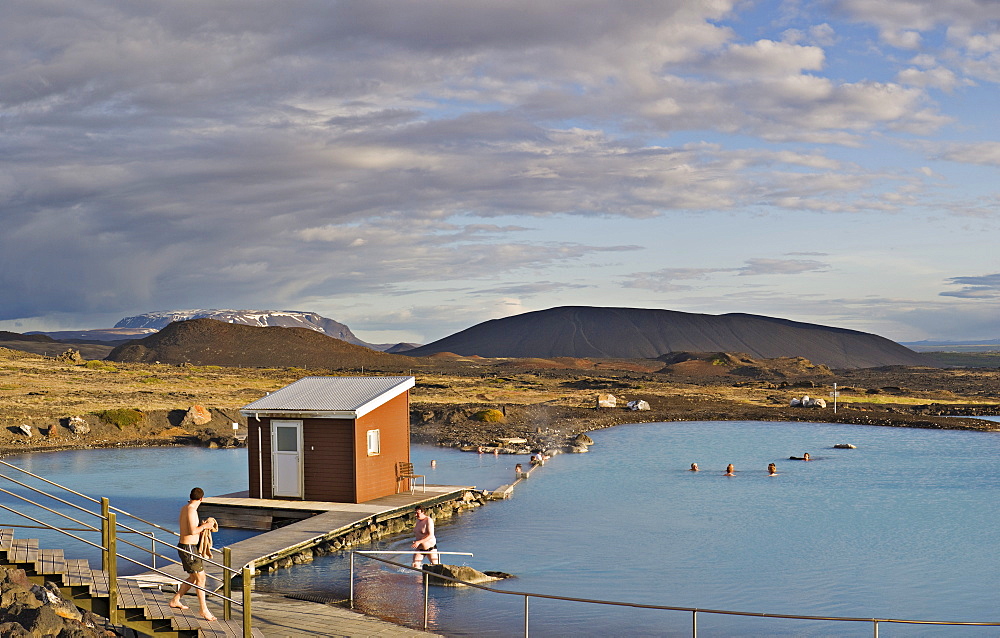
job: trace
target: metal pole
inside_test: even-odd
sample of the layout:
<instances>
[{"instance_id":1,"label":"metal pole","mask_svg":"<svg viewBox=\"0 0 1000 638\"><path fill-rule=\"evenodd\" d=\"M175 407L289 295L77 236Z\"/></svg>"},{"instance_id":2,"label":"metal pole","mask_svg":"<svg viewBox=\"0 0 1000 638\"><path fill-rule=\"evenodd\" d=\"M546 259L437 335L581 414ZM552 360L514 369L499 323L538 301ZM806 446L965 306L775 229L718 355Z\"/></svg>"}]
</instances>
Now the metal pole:
<instances>
[{"instance_id":1,"label":"metal pole","mask_svg":"<svg viewBox=\"0 0 1000 638\"><path fill-rule=\"evenodd\" d=\"M355 554L353 550L350 555L350 583L349 604L351 609L355 608L354 607L354 576L355 558Z\"/></svg>"},{"instance_id":2,"label":"metal pole","mask_svg":"<svg viewBox=\"0 0 1000 638\"><path fill-rule=\"evenodd\" d=\"M879 638L879 628L878 621L877 619L873 619L873 629L874 633L873 634L874 638Z\"/></svg>"},{"instance_id":3,"label":"metal pole","mask_svg":"<svg viewBox=\"0 0 1000 638\"><path fill-rule=\"evenodd\" d=\"M429 575L427 571L423 571L424 595L424 604L423 627L425 631L428 629L429 613L428 614L429 604Z\"/></svg>"},{"instance_id":4,"label":"metal pole","mask_svg":"<svg viewBox=\"0 0 1000 638\"><path fill-rule=\"evenodd\" d=\"M223 567L222 575L223 583L224 607L223 614L226 621L231 620L231 602L232 592L231 550L228 546L223 549Z\"/></svg>"},{"instance_id":5,"label":"metal pole","mask_svg":"<svg viewBox=\"0 0 1000 638\"><path fill-rule=\"evenodd\" d=\"M108 553L107 549L109 544L109 519L110 507L108 498L102 497L100 502L101 506L102 526L101 530L102 558L102 570L106 572L109 570L109 566Z\"/></svg>"},{"instance_id":6,"label":"metal pole","mask_svg":"<svg viewBox=\"0 0 1000 638\"><path fill-rule=\"evenodd\" d=\"M244 638L252 638L251 619L251 604L252 576L255 569L254 562L252 561L242 569L243 616L243 634Z\"/></svg>"},{"instance_id":7,"label":"metal pole","mask_svg":"<svg viewBox=\"0 0 1000 638\"><path fill-rule=\"evenodd\" d=\"M156 546L155 533L151 532L150 537L151 535L151 558L152 568L156 570Z\"/></svg>"},{"instance_id":8,"label":"metal pole","mask_svg":"<svg viewBox=\"0 0 1000 638\"><path fill-rule=\"evenodd\" d=\"M692 638L697 638L697 610L692 610Z\"/></svg>"},{"instance_id":9,"label":"metal pole","mask_svg":"<svg viewBox=\"0 0 1000 638\"><path fill-rule=\"evenodd\" d=\"M529 632L529 596L525 595L524 598L524 637L528 638Z\"/></svg>"},{"instance_id":10,"label":"metal pole","mask_svg":"<svg viewBox=\"0 0 1000 638\"><path fill-rule=\"evenodd\" d=\"M106 553L108 558L108 567L107 571L109 587L109 620L113 623L119 623L120 614L118 607L117 564L116 537L116 515L113 511L108 513L108 540Z\"/></svg>"}]
</instances>

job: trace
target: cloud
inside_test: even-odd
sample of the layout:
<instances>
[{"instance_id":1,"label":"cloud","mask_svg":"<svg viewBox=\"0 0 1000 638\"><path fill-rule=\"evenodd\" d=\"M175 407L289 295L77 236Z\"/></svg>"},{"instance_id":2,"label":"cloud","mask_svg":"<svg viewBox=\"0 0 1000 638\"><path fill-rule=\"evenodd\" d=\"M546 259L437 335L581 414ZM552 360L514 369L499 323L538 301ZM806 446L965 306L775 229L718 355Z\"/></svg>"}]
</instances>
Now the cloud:
<instances>
[{"instance_id":1,"label":"cloud","mask_svg":"<svg viewBox=\"0 0 1000 638\"><path fill-rule=\"evenodd\" d=\"M990 275L952 277L947 280L949 284L963 286L959 291L945 291L940 293L941 296L971 299L987 299L1000 298L1000 273L988 274Z\"/></svg>"},{"instance_id":2,"label":"cloud","mask_svg":"<svg viewBox=\"0 0 1000 638\"><path fill-rule=\"evenodd\" d=\"M754 258L747 261L747 265L737 269L740 276L770 275L779 274L785 275L798 274L829 269L829 265L815 260L800 260Z\"/></svg>"},{"instance_id":3,"label":"cloud","mask_svg":"<svg viewBox=\"0 0 1000 638\"><path fill-rule=\"evenodd\" d=\"M473 3L458 0L333 2L315 0L161 3L15 0L6 4L0 34L0 319L129 313L175 306L303 307L303 301L337 309L343 300L427 291L460 306L461 295L533 301L618 277L603 270L605 255L628 255L659 245L642 222L702 215L707 233L736 215L896 213L917 204L921 174L872 160L857 149L875 148L889 157L898 141L936 132L953 121L928 95L930 89L956 90L991 72L1000 45L987 29L990 4L977 13L959 2L839 2L840 14L791 5L778 18L759 14L753 3L719 0L624 3L609 0ZM707 259L673 270L659 253L628 280L632 286L671 291L726 277L820 272L818 260L731 257L737 267L717 268ZM950 50L912 55L906 68L843 79L843 55L833 47L857 35L841 16L878 27L901 44L928 46L928 29L947 28ZM996 165L985 145L947 145L940 158ZM572 282L555 269L580 268ZM950 198L937 209L959 208Z\"/></svg>"},{"instance_id":4,"label":"cloud","mask_svg":"<svg viewBox=\"0 0 1000 638\"><path fill-rule=\"evenodd\" d=\"M814 260L792 259L753 258L746 261L745 266L730 268L665 268L656 271L633 273L628 276L623 284L626 288L637 288L663 292L673 292L694 289L691 285L674 283L678 281L707 280L713 275L724 273L734 273L738 276L793 275L830 269L830 265Z\"/></svg>"},{"instance_id":5,"label":"cloud","mask_svg":"<svg viewBox=\"0 0 1000 638\"><path fill-rule=\"evenodd\" d=\"M944 145L942 149L936 153L936 158L956 162L994 166L1000 166L1000 141L987 141L972 143L953 143Z\"/></svg>"}]
</instances>

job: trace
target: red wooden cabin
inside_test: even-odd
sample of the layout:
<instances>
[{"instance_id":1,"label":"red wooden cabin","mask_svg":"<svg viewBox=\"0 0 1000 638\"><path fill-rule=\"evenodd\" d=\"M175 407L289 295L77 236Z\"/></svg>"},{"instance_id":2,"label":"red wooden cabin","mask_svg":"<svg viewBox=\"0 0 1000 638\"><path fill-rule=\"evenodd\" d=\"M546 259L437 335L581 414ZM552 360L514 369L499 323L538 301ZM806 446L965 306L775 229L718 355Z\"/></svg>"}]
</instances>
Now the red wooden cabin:
<instances>
[{"instance_id":1,"label":"red wooden cabin","mask_svg":"<svg viewBox=\"0 0 1000 638\"><path fill-rule=\"evenodd\" d=\"M240 413L248 419L249 495L254 498L360 503L395 493L400 489L409 489L408 480L398 481L398 462L410 462L409 389L415 386L415 377L305 377L243 407Z\"/></svg>"}]
</instances>

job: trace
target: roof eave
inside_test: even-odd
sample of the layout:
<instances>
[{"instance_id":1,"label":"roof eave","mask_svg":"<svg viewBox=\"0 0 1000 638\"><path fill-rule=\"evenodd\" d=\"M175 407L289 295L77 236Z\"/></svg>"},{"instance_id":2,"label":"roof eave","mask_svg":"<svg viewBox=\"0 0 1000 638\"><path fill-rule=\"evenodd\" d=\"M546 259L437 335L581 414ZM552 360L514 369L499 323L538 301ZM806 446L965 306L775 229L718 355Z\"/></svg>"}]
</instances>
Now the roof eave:
<instances>
[{"instance_id":1,"label":"roof eave","mask_svg":"<svg viewBox=\"0 0 1000 638\"><path fill-rule=\"evenodd\" d=\"M299 410L241 410L240 414L247 418L257 418L261 417L293 419L320 418L343 419L355 419L359 416L358 411L340 410L305 411Z\"/></svg>"}]
</instances>

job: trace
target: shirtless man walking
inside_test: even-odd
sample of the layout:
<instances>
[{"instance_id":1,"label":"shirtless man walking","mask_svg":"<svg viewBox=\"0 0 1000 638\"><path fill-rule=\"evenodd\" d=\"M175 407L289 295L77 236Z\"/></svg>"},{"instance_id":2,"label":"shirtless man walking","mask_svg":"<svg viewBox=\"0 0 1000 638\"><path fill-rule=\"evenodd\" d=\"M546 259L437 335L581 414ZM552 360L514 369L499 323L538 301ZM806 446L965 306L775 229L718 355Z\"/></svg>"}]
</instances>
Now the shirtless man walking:
<instances>
[{"instance_id":1,"label":"shirtless man walking","mask_svg":"<svg viewBox=\"0 0 1000 638\"><path fill-rule=\"evenodd\" d=\"M411 545L414 549L421 550L437 550L437 543L434 530L434 519L427 515L423 507L418 505L415 509L416 521L414 529L415 540ZM428 555L431 564L439 564L439 556L437 551L418 552L413 555L412 567L419 570L422 566L423 560L425 553Z\"/></svg>"},{"instance_id":2,"label":"shirtless man walking","mask_svg":"<svg viewBox=\"0 0 1000 638\"><path fill-rule=\"evenodd\" d=\"M213 522L209 521L199 524L198 509L204 497L203 488L196 487L191 490L189 502L181 508L179 519L180 537L178 547L178 551L184 571L190 575L181 585L169 604L170 608L189 609L181 601L182 597L195 585L200 608L200 616L207 621L215 621L216 617L207 608L204 588L206 584L206 576L202 559L198 554L200 535L203 530L213 527Z\"/></svg>"}]
</instances>

